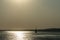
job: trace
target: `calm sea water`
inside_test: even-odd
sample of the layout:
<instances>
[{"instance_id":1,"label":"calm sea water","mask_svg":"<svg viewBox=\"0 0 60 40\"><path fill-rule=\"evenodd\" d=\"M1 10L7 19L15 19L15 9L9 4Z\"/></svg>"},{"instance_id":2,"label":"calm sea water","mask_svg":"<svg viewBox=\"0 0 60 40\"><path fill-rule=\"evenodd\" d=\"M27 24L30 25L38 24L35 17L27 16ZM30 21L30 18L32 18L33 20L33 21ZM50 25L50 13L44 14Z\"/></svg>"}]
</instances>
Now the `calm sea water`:
<instances>
[{"instance_id":1,"label":"calm sea water","mask_svg":"<svg viewBox=\"0 0 60 40\"><path fill-rule=\"evenodd\" d=\"M0 40L60 40L60 32L39 32L35 33L34 31L0 31Z\"/></svg>"}]
</instances>

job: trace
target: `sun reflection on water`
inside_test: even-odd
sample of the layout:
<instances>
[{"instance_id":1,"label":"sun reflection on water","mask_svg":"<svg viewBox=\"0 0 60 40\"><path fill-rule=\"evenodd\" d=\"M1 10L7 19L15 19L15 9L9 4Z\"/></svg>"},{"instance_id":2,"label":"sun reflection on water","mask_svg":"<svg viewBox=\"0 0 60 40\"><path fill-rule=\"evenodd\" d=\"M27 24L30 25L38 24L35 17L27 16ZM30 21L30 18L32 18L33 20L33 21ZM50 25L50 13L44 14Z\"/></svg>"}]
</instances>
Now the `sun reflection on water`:
<instances>
[{"instance_id":1,"label":"sun reflection on water","mask_svg":"<svg viewBox=\"0 0 60 40\"><path fill-rule=\"evenodd\" d=\"M8 36L7 35L8 39L9 40L31 40L32 32L28 31L6 31L6 32Z\"/></svg>"},{"instance_id":2,"label":"sun reflection on water","mask_svg":"<svg viewBox=\"0 0 60 40\"><path fill-rule=\"evenodd\" d=\"M16 35L16 39L19 40L24 40L24 36L25 36L24 32L15 32L14 34Z\"/></svg>"}]
</instances>

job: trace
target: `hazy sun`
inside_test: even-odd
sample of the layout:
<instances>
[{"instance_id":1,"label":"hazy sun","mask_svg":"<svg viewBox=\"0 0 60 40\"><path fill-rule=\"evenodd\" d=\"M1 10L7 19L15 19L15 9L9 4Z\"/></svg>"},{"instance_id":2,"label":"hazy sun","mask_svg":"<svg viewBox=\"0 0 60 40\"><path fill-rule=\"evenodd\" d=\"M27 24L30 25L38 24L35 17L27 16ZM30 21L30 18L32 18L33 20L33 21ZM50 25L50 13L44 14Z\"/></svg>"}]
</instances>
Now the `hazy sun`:
<instances>
[{"instance_id":1,"label":"hazy sun","mask_svg":"<svg viewBox=\"0 0 60 40\"><path fill-rule=\"evenodd\" d=\"M18 3L25 3L29 1L30 0L12 0L13 2Z\"/></svg>"}]
</instances>

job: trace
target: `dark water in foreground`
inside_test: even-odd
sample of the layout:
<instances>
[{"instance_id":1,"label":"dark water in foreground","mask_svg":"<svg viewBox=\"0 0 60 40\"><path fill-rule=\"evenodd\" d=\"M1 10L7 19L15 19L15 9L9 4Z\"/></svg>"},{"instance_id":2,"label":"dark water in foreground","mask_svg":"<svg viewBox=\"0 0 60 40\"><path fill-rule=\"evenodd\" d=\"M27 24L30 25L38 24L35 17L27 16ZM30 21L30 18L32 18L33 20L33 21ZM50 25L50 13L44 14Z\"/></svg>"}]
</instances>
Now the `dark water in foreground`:
<instances>
[{"instance_id":1,"label":"dark water in foreground","mask_svg":"<svg viewBox=\"0 0 60 40\"><path fill-rule=\"evenodd\" d=\"M60 32L39 32L35 33L34 31L1 31L0 34L0 40L60 40Z\"/></svg>"}]
</instances>

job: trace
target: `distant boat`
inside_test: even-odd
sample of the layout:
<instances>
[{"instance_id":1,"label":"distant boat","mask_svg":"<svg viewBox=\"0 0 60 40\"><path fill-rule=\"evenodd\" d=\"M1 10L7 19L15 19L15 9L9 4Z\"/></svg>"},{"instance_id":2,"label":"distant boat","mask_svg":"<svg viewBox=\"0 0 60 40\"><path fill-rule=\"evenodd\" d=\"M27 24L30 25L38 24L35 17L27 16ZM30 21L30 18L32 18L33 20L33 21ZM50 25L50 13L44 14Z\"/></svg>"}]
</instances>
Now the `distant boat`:
<instances>
[{"instance_id":1,"label":"distant boat","mask_svg":"<svg viewBox=\"0 0 60 40\"><path fill-rule=\"evenodd\" d=\"M36 27L35 28L35 33L37 33L37 31L38 31Z\"/></svg>"}]
</instances>

